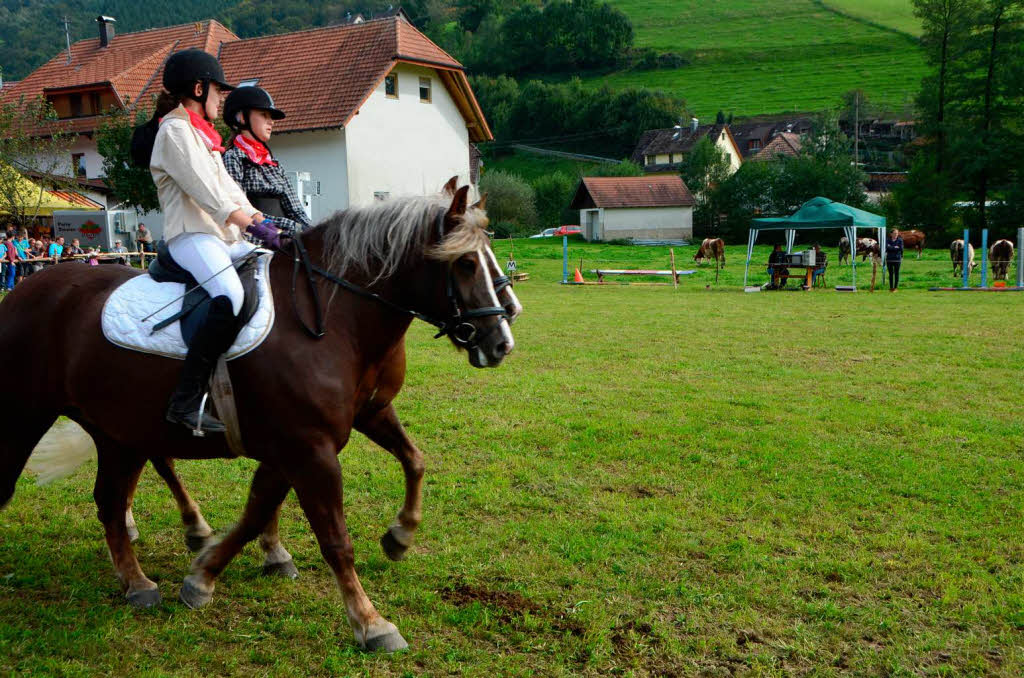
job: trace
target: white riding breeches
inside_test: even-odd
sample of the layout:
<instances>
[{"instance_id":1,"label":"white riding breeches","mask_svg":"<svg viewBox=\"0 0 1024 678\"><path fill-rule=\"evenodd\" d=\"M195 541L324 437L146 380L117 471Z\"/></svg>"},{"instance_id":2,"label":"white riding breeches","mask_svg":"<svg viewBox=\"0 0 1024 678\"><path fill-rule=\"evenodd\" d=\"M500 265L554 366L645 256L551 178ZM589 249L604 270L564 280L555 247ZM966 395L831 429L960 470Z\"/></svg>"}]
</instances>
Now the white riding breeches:
<instances>
[{"instance_id":1,"label":"white riding breeches","mask_svg":"<svg viewBox=\"0 0 1024 678\"><path fill-rule=\"evenodd\" d=\"M237 272L231 263L237 261L256 249L256 245L243 241L230 244L213 235L206 233L191 232L177 235L168 242L168 248L172 258L180 266L189 272L202 286L212 299L222 295L230 299L234 315L239 315L244 299L244 291Z\"/></svg>"}]
</instances>

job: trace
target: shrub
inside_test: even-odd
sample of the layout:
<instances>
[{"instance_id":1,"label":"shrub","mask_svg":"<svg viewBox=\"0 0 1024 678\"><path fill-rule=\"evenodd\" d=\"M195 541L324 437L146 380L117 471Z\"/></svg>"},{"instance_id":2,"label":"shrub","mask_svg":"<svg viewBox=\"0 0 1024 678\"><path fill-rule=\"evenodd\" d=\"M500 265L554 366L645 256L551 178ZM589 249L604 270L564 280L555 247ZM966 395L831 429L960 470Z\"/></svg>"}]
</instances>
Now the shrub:
<instances>
[{"instance_id":1,"label":"shrub","mask_svg":"<svg viewBox=\"0 0 1024 678\"><path fill-rule=\"evenodd\" d=\"M535 195L535 202L539 223L542 227L555 226L576 221L568 207L577 183L572 177L562 172L555 172L537 178L532 184Z\"/></svg>"},{"instance_id":2,"label":"shrub","mask_svg":"<svg viewBox=\"0 0 1024 678\"><path fill-rule=\"evenodd\" d=\"M481 194L487 193L487 211L490 221L497 224L506 222L514 225L513 231L520 231L535 227L537 223L537 215L534 189L518 176L498 170L483 173L479 186Z\"/></svg>"}]
</instances>

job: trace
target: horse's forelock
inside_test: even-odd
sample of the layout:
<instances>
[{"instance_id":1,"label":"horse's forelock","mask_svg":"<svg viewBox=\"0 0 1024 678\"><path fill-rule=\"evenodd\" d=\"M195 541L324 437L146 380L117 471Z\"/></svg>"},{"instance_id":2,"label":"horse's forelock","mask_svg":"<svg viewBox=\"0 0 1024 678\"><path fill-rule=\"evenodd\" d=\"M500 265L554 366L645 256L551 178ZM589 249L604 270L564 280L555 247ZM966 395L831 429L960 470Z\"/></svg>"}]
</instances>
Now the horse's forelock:
<instances>
[{"instance_id":1,"label":"horse's forelock","mask_svg":"<svg viewBox=\"0 0 1024 678\"><path fill-rule=\"evenodd\" d=\"M469 208L460 219L458 225L447 234L438 245L432 248L428 254L432 258L440 261L451 262L466 254L475 252L481 249L490 248L490 240L487 229L489 221L484 211L477 208Z\"/></svg>"}]
</instances>

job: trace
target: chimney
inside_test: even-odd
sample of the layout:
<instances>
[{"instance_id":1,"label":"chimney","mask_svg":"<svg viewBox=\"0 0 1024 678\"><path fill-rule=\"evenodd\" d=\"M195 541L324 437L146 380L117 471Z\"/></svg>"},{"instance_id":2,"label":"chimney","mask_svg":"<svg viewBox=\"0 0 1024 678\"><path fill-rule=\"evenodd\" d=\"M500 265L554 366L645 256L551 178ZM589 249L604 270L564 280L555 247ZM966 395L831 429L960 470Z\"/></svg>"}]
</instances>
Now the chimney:
<instances>
[{"instance_id":1,"label":"chimney","mask_svg":"<svg viewBox=\"0 0 1024 678\"><path fill-rule=\"evenodd\" d=\"M105 16L101 15L96 19L99 31L100 47L103 48L107 47L113 39L115 34L114 24L117 21L112 17Z\"/></svg>"},{"instance_id":2,"label":"chimney","mask_svg":"<svg viewBox=\"0 0 1024 678\"><path fill-rule=\"evenodd\" d=\"M695 117L691 118L691 132L695 133L697 130L699 126L699 119Z\"/></svg>"}]
</instances>

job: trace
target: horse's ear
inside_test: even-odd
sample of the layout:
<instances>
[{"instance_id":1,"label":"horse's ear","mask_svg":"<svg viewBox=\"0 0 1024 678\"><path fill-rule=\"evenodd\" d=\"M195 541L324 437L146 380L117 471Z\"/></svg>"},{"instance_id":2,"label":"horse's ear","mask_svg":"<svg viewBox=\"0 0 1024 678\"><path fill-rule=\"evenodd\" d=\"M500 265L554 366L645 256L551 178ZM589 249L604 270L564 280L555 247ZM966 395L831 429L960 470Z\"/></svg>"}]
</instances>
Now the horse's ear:
<instances>
[{"instance_id":1,"label":"horse's ear","mask_svg":"<svg viewBox=\"0 0 1024 678\"><path fill-rule=\"evenodd\" d=\"M483 193L478 201L472 207L481 210L486 210L487 193Z\"/></svg>"},{"instance_id":2,"label":"horse's ear","mask_svg":"<svg viewBox=\"0 0 1024 678\"><path fill-rule=\"evenodd\" d=\"M445 184L442 189L442 193L448 195L454 195L457 187L457 183L458 177L453 175Z\"/></svg>"},{"instance_id":3,"label":"horse's ear","mask_svg":"<svg viewBox=\"0 0 1024 678\"><path fill-rule=\"evenodd\" d=\"M465 212L467 207L469 186L467 185L455 190L451 204L448 210L448 217L461 217Z\"/></svg>"}]
</instances>

